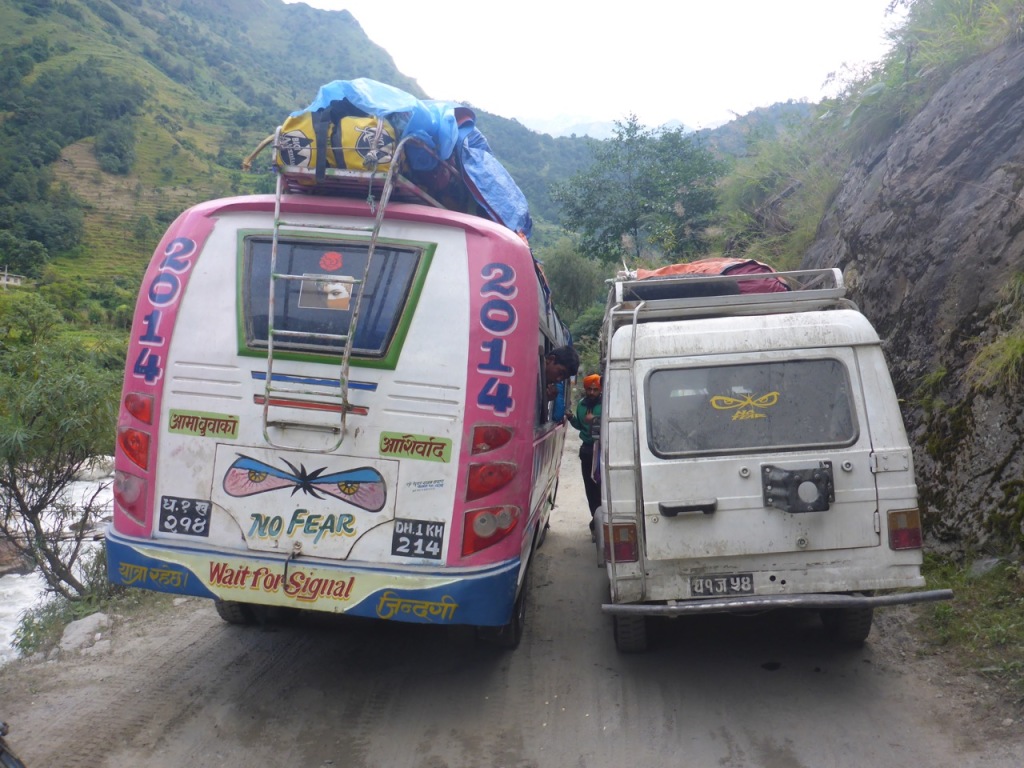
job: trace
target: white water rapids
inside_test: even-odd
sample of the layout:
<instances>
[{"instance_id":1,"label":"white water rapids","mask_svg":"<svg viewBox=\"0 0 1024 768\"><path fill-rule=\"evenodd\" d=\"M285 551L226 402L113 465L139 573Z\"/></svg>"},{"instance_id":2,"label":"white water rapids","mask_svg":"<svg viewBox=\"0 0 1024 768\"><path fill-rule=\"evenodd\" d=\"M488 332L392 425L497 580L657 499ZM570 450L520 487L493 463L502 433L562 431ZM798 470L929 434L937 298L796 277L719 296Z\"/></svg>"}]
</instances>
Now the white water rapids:
<instances>
[{"instance_id":1,"label":"white water rapids","mask_svg":"<svg viewBox=\"0 0 1024 768\"><path fill-rule=\"evenodd\" d=\"M12 645L14 634L24 612L37 604L44 595L44 583L37 571L26 575L11 574L0 577L0 666L17 657L18 652ZM96 498L96 503L107 512L101 513L101 518L109 515L112 503L112 494L110 476L97 479L78 481L70 485L68 491L68 500L81 504L89 500L99 487L105 486Z\"/></svg>"}]
</instances>

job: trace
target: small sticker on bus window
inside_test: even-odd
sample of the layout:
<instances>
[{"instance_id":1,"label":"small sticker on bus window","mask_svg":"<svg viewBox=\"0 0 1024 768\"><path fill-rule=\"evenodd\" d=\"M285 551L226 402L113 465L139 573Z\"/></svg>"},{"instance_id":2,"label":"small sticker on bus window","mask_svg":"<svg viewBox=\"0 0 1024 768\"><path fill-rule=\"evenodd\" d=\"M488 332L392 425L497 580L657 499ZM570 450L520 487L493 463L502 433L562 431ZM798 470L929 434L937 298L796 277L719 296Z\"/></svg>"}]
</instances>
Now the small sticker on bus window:
<instances>
[{"instance_id":1,"label":"small sticker on bus window","mask_svg":"<svg viewBox=\"0 0 1024 768\"><path fill-rule=\"evenodd\" d=\"M298 301L298 306L304 308L338 310L349 310L352 296L352 280L346 276L342 276L335 280L324 278L317 278L308 274L304 274L306 279L302 281Z\"/></svg>"}]
</instances>

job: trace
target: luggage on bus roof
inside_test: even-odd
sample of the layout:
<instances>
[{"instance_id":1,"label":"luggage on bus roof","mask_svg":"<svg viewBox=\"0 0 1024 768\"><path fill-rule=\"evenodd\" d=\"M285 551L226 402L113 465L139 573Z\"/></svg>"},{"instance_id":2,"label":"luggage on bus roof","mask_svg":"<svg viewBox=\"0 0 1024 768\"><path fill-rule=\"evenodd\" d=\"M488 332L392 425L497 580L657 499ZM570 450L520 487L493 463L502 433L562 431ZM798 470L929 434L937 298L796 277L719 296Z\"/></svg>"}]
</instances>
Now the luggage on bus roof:
<instances>
[{"instance_id":1,"label":"luggage on bus roof","mask_svg":"<svg viewBox=\"0 0 1024 768\"><path fill-rule=\"evenodd\" d=\"M408 137L402 172L452 210L463 210L468 193L480 213L528 239L533 227L525 196L502 164L495 157L484 135L477 129L474 110L452 102L419 99L393 86L366 78L350 80L336 80L321 86L315 99L306 108L292 113L282 126L281 135L288 142L286 164L316 169L316 178L322 181L326 167L345 168L362 154L369 164L357 169L386 171L397 143ZM257 154L270 142L266 139L242 164L247 168ZM357 125L343 121L368 117L377 120ZM360 137L352 147L341 143L347 135ZM450 185L461 184L456 179L461 178L462 189L453 194ZM454 165L457 174L443 173L448 164Z\"/></svg>"}]
</instances>

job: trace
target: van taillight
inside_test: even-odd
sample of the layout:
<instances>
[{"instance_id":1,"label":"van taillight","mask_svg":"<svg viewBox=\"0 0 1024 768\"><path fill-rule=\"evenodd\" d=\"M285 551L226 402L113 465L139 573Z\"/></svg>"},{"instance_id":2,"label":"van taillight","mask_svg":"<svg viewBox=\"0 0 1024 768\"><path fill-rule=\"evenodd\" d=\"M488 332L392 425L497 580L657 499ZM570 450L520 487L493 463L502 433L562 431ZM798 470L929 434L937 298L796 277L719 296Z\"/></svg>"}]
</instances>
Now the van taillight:
<instances>
[{"instance_id":1,"label":"van taillight","mask_svg":"<svg viewBox=\"0 0 1024 768\"><path fill-rule=\"evenodd\" d=\"M118 442L125 455L135 464L145 470L149 470L150 435L143 431L129 427L119 427L118 432Z\"/></svg>"},{"instance_id":2,"label":"van taillight","mask_svg":"<svg viewBox=\"0 0 1024 768\"><path fill-rule=\"evenodd\" d=\"M146 495L146 480L121 470L115 470L112 490L114 499L117 505L127 516L140 525L145 524L145 515L143 507Z\"/></svg>"},{"instance_id":3,"label":"van taillight","mask_svg":"<svg viewBox=\"0 0 1024 768\"><path fill-rule=\"evenodd\" d=\"M126 410L135 418L147 424L152 424L153 406L153 399L152 395L145 395L137 393L128 393L124 399L124 405Z\"/></svg>"},{"instance_id":4,"label":"van taillight","mask_svg":"<svg viewBox=\"0 0 1024 768\"><path fill-rule=\"evenodd\" d=\"M514 431L508 427L493 425L478 425L473 428L472 439L472 454L478 454L497 449L511 441Z\"/></svg>"},{"instance_id":5,"label":"van taillight","mask_svg":"<svg viewBox=\"0 0 1024 768\"><path fill-rule=\"evenodd\" d=\"M639 553L637 543L637 529L634 523L620 523L613 526L614 535L609 536L609 524L604 524L604 556L606 561L611 561L611 546L614 545L614 559L616 563L635 562L639 561Z\"/></svg>"},{"instance_id":6,"label":"van taillight","mask_svg":"<svg viewBox=\"0 0 1024 768\"><path fill-rule=\"evenodd\" d=\"M511 462L491 462L479 464L469 464L466 498L467 501L477 499L487 495L507 485L516 476L516 465Z\"/></svg>"},{"instance_id":7,"label":"van taillight","mask_svg":"<svg viewBox=\"0 0 1024 768\"><path fill-rule=\"evenodd\" d=\"M890 549L897 550L918 549L922 547L923 539L919 509L890 510L887 514Z\"/></svg>"},{"instance_id":8,"label":"van taillight","mask_svg":"<svg viewBox=\"0 0 1024 768\"><path fill-rule=\"evenodd\" d=\"M515 528L520 516L520 508L513 506L500 506L467 511L465 515L462 552L464 556L473 554L493 545L507 537Z\"/></svg>"}]
</instances>

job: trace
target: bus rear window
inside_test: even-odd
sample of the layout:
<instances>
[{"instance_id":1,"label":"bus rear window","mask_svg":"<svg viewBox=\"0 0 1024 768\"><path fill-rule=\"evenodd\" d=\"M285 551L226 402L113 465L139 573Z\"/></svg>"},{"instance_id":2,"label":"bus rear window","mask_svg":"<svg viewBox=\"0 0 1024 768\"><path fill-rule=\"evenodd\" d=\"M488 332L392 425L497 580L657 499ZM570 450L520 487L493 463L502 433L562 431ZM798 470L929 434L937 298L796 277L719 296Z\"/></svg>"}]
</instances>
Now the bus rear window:
<instances>
[{"instance_id":1,"label":"bus rear window","mask_svg":"<svg viewBox=\"0 0 1024 768\"><path fill-rule=\"evenodd\" d=\"M647 412L650 448L655 454L664 457L700 454L746 453L762 450L778 451L850 445L857 440L857 430L848 375L843 363L833 358L694 368L664 369L652 372L647 381Z\"/></svg>"},{"instance_id":2,"label":"bus rear window","mask_svg":"<svg viewBox=\"0 0 1024 768\"><path fill-rule=\"evenodd\" d=\"M348 334L356 301L362 292L362 300L352 354L362 357L384 357L392 340L407 302L422 252L417 249L397 249L377 244L366 285L348 283L339 278L351 277L361 282L367 261L368 247L362 244L318 242L309 240L279 240L278 245L277 274L327 276L309 280L277 279L274 288L274 329L300 334L275 336L275 350L340 353L344 344L334 339L317 338L315 334ZM252 349L266 349L269 310L271 238L250 236L244 239L242 301L246 347Z\"/></svg>"}]
</instances>

